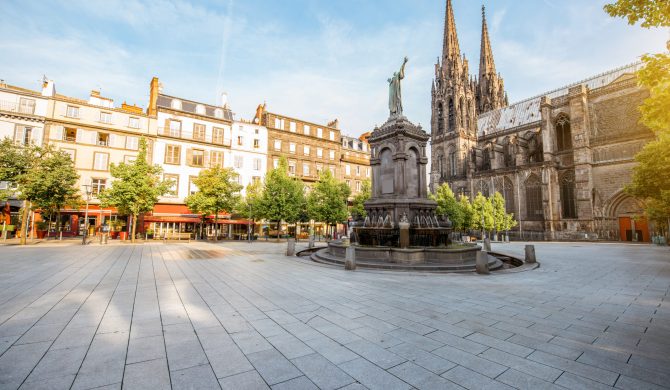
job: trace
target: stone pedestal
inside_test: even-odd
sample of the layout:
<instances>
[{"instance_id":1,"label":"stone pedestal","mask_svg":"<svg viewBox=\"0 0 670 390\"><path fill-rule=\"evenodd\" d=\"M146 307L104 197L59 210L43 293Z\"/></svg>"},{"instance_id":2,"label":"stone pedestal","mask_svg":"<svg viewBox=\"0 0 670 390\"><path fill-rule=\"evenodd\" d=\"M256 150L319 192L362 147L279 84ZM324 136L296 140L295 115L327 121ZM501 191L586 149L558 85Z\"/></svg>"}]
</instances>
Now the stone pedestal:
<instances>
[{"instance_id":1,"label":"stone pedestal","mask_svg":"<svg viewBox=\"0 0 670 390\"><path fill-rule=\"evenodd\" d=\"M490 274L489 266L488 261L488 253L484 251L479 251L476 255L476 272L480 274Z\"/></svg>"},{"instance_id":2,"label":"stone pedestal","mask_svg":"<svg viewBox=\"0 0 670 390\"><path fill-rule=\"evenodd\" d=\"M287 243L286 257L287 256L295 256L295 243L296 245L295 239L289 239Z\"/></svg>"},{"instance_id":3,"label":"stone pedestal","mask_svg":"<svg viewBox=\"0 0 670 390\"><path fill-rule=\"evenodd\" d=\"M525 248L525 262L530 264L535 263L536 263L536 258L534 245L526 245Z\"/></svg>"},{"instance_id":4,"label":"stone pedestal","mask_svg":"<svg viewBox=\"0 0 670 390\"><path fill-rule=\"evenodd\" d=\"M356 269L356 262L355 247L351 245L350 245L346 248L345 257L345 270L350 270L352 271Z\"/></svg>"},{"instance_id":5,"label":"stone pedestal","mask_svg":"<svg viewBox=\"0 0 670 390\"><path fill-rule=\"evenodd\" d=\"M410 244L410 240L409 233L410 223L406 222L400 222L399 225L399 234L400 232L399 241L399 246L404 249L408 248Z\"/></svg>"}]
</instances>

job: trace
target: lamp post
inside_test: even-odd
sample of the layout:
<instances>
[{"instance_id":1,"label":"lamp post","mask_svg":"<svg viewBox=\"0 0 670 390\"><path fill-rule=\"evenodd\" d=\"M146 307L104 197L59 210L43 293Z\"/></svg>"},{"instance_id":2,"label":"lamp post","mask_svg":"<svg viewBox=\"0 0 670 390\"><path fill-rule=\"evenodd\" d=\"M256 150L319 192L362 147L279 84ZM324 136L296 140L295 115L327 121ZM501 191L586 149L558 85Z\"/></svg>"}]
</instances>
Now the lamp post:
<instances>
[{"instance_id":1,"label":"lamp post","mask_svg":"<svg viewBox=\"0 0 670 390\"><path fill-rule=\"evenodd\" d=\"M250 202L249 205L249 211L248 238L249 244L253 243L252 242L252 235L253 231L252 224L253 220L252 215L252 206Z\"/></svg>"},{"instance_id":2,"label":"lamp post","mask_svg":"<svg viewBox=\"0 0 670 390\"><path fill-rule=\"evenodd\" d=\"M85 209L84 232L82 240L82 245L86 245L86 240L88 232L88 213L89 203L91 192L91 185L87 184L86 184L82 186L84 188L86 207Z\"/></svg>"}]
</instances>

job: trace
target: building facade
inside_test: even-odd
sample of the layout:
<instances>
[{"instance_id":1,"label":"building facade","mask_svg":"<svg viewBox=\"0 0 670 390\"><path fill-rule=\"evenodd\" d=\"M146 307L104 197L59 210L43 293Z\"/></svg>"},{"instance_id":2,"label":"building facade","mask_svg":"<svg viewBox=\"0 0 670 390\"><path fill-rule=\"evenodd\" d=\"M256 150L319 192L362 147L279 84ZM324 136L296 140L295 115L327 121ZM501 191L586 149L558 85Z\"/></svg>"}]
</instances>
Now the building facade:
<instances>
[{"instance_id":1,"label":"building facade","mask_svg":"<svg viewBox=\"0 0 670 390\"><path fill-rule=\"evenodd\" d=\"M431 190L446 182L455 193L473 196L480 192L488 196L497 190L505 199L507 211L514 214L519 223L515 235L537 239L597 239L649 241L649 227L644 219L641 204L623 192L624 186L629 183L636 153L653 138L652 132L640 125L638 107L649 93L636 85L635 72L641 67L639 63L615 69L579 82L509 105L501 76L496 72L485 17L483 13L479 79L468 77L467 62L460 52L451 1L447 0L443 52L432 87L432 146Z\"/></svg>"},{"instance_id":2,"label":"building facade","mask_svg":"<svg viewBox=\"0 0 670 390\"><path fill-rule=\"evenodd\" d=\"M267 129L263 126L247 121L235 121L232 125L231 156L230 160L225 162L225 166L233 168L239 174L238 181L243 187L242 193L244 196L247 186L256 182L262 182L267 171L268 161L267 157L268 147L268 142Z\"/></svg>"},{"instance_id":3,"label":"building facade","mask_svg":"<svg viewBox=\"0 0 670 390\"><path fill-rule=\"evenodd\" d=\"M348 185L351 190L351 198L361 192L362 188L363 182L371 179L370 154L370 149L369 145L365 139L357 138L346 136L341 136L341 154L340 165L341 179Z\"/></svg>"}]
</instances>

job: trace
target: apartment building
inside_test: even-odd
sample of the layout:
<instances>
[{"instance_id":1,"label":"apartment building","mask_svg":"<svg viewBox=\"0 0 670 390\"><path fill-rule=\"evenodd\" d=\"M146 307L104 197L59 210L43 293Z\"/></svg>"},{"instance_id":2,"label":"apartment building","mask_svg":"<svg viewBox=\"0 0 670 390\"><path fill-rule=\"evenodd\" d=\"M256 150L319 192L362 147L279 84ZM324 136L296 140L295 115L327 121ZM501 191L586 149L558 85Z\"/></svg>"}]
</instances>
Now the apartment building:
<instances>
[{"instance_id":1,"label":"apartment building","mask_svg":"<svg viewBox=\"0 0 670 390\"><path fill-rule=\"evenodd\" d=\"M238 181L244 188L242 192L245 195L247 186L254 182L261 182L265 176L268 164L267 162L268 138L267 129L263 126L247 121L233 121L232 128L231 159L226 161L226 167L232 167L238 174Z\"/></svg>"},{"instance_id":2,"label":"apartment building","mask_svg":"<svg viewBox=\"0 0 670 390\"><path fill-rule=\"evenodd\" d=\"M370 180L371 176L370 161L370 149L365 137L356 138L347 136L341 136L341 152L340 165L341 179L348 185L351 190L351 198L362 191L362 181Z\"/></svg>"}]
</instances>

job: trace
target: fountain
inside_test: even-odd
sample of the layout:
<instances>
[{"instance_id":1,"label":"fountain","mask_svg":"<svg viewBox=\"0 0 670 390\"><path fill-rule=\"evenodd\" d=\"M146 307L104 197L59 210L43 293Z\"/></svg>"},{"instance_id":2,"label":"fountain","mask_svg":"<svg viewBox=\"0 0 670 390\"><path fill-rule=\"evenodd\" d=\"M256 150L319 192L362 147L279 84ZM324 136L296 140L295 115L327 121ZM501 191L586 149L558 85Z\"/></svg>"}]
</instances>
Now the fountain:
<instances>
[{"instance_id":1,"label":"fountain","mask_svg":"<svg viewBox=\"0 0 670 390\"><path fill-rule=\"evenodd\" d=\"M440 219L436 214L437 203L428 198L426 167L427 163L426 148L430 136L419 126L414 125L402 113L399 82L404 76L404 66L388 81L391 85L389 103L391 114L388 120L380 127L376 127L369 138L371 151L372 187L371 197L364 205L367 215L364 220L355 222L351 241L331 241L326 248L312 254L312 259L321 262L344 264L346 248L350 245L354 246L357 266L361 267L412 270L453 271L474 271L477 254L482 249L478 245L461 243L453 244L450 238L452 229L448 218ZM488 256L489 268L493 269L501 267L502 263L493 256Z\"/></svg>"}]
</instances>

